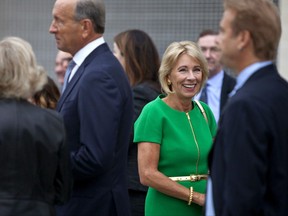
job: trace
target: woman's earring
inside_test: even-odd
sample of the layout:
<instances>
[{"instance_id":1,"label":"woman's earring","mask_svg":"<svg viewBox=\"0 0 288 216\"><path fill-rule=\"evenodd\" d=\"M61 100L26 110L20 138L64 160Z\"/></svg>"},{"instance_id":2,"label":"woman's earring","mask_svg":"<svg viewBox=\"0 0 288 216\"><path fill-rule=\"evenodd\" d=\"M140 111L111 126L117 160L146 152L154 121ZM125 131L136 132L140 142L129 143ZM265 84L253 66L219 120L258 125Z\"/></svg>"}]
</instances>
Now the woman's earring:
<instances>
[{"instance_id":1,"label":"woman's earring","mask_svg":"<svg viewBox=\"0 0 288 216\"><path fill-rule=\"evenodd\" d=\"M172 83L168 78L167 83L169 85L169 87Z\"/></svg>"}]
</instances>

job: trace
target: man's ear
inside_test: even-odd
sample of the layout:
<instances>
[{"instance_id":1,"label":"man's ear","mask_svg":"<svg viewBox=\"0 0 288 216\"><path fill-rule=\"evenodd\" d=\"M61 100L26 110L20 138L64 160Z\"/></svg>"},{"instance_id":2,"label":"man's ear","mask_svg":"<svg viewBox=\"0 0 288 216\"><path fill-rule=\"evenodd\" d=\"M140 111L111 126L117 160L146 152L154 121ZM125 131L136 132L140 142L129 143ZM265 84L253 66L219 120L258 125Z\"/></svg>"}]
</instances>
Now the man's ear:
<instances>
[{"instance_id":1,"label":"man's ear","mask_svg":"<svg viewBox=\"0 0 288 216\"><path fill-rule=\"evenodd\" d=\"M244 30L240 32L239 31L238 37L237 35L239 42L237 48L240 52L241 51L246 47L248 46L251 41L252 37L251 39L251 33L249 31L245 30Z\"/></svg>"},{"instance_id":2,"label":"man's ear","mask_svg":"<svg viewBox=\"0 0 288 216\"><path fill-rule=\"evenodd\" d=\"M83 19L82 21L81 19L80 25L81 23L82 35L85 39L88 35L90 35L93 30L93 25L90 19Z\"/></svg>"}]
</instances>

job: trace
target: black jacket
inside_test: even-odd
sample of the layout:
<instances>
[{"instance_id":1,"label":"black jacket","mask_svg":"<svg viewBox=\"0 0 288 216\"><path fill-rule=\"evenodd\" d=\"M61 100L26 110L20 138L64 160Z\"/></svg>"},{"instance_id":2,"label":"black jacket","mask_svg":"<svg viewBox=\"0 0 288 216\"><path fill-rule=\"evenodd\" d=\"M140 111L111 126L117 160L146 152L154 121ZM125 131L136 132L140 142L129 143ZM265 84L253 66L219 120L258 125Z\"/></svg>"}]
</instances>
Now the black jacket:
<instances>
[{"instance_id":1,"label":"black jacket","mask_svg":"<svg viewBox=\"0 0 288 216\"><path fill-rule=\"evenodd\" d=\"M134 111L134 122L136 121L145 105L156 98L157 96L161 94L160 86L156 83L150 82L144 82L138 85L137 85L132 88L133 93ZM133 134L135 133L132 133L129 146L128 161L128 189L138 190L143 191L147 191L148 187L144 186L140 182L138 171L137 154L137 143L133 143Z\"/></svg>"},{"instance_id":2,"label":"black jacket","mask_svg":"<svg viewBox=\"0 0 288 216\"><path fill-rule=\"evenodd\" d=\"M223 113L219 122L219 127L212 150L209 156L209 167L212 181L214 206L216 215L222 216L231 215L274 215L276 216L287 215L288 209L288 119L287 111L288 109L288 83L280 77L274 65L268 65L255 72L244 84L229 101L224 108Z\"/></svg>"},{"instance_id":3,"label":"black jacket","mask_svg":"<svg viewBox=\"0 0 288 216\"><path fill-rule=\"evenodd\" d=\"M65 133L63 121L59 114L55 111L41 108L33 105L25 100L11 99L0 99L0 168L1 172L0 179L0 215L3 216L19 215L23 216L28 215L35 215L39 216L44 215L54 215L54 204L62 204L69 198L71 187L71 183L69 161L68 151L65 142Z\"/></svg>"}]
</instances>

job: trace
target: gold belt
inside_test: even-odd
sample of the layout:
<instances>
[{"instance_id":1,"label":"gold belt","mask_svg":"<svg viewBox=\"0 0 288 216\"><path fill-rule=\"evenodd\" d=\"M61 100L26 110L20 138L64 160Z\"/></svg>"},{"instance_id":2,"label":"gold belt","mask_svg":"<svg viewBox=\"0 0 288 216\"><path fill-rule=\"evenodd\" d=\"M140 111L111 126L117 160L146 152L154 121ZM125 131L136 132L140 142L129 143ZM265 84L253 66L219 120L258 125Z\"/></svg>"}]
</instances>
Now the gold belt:
<instances>
[{"instance_id":1,"label":"gold belt","mask_svg":"<svg viewBox=\"0 0 288 216\"><path fill-rule=\"evenodd\" d=\"M206 180L208 177L209 176L205 174L201 175L195 175L191 174L190 176L184 176L168 177L172 180L175 181L191 181L193 182L202 180Z\"/></svg>"}]
</instances>

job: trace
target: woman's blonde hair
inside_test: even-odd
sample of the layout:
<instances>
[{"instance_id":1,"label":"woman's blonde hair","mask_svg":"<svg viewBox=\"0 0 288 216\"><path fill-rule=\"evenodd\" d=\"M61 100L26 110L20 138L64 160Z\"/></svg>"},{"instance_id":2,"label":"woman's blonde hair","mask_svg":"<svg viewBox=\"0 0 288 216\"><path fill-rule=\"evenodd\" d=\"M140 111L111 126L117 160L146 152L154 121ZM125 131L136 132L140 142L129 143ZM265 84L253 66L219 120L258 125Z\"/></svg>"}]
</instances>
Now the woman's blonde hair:
<instances>
[{"instance_id":1,"label":"woman's blonde hair","mask_svg":"<svg viewBox=\"0 0 288 216\"><path fill-rule=\"evenodd\" d=\"M26 41L18 37L5 37L0 43L0 97L7 98L22 98L27 99L32 96L38 91L42 88L47 81L47 76L45 73L41 73L38 69L35 55L30 44Z\"/></svg>"},{"instance_id":2,"label":"woman's blonde hair","mask_svg":"<svg viewBox=\"0 0 288 216\"><path fill-rule=\"evenodd\" d=\"M180 56L185 53L194 59L198 62L199 62L202 72L202 79L199 90L203 87L208 77L208 73L209 73L207 65L207 62L205 58L197 44L191 41L181 41L179 42L174 42L169 45L163 55L163 56L159 71L159 80L162 88L165 93L168 94L173 93L173 90L169 88L168 81L167 82L168 77Z\"/></svg>"}]
</instances>

